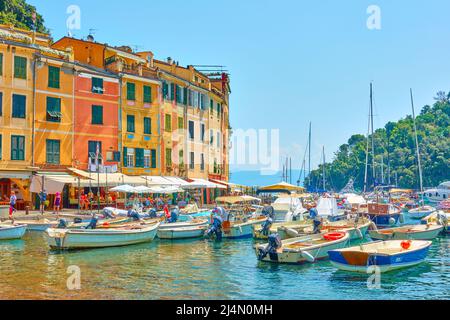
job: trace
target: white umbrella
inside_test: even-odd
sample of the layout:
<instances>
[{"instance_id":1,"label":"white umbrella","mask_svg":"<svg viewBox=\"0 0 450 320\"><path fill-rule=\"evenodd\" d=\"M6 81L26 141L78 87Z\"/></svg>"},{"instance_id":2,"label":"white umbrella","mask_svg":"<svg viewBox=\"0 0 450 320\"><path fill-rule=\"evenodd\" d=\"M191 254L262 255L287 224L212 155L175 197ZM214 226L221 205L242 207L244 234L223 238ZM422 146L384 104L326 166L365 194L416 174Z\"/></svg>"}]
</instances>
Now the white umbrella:
<instances>
[{"instance_id":1,"label":"white umbrella","mask_svg":"<svg viewBox=\"0 0 450 320\"><path fill-rule=\"evenodd\" d=\"M143 194L146 193L151 193L152 191L152 189L148 187L144 186L137 186L139 187L135 187L134 190L135 193Z\"/></svg>"},{"instance_id":2,"label":"white umbrella","mask_svg":"<svg viewBox=\"0 0 450 320\"><path fill-rule=\"evenodd\" d=\"M179 193L184 192L184 190L178 187L170 186L172 187L153 187L149 189L151 189L151 193L162 194L168 194Z\"/></svg>"},{"instance_id":3,"label":"white umbrella","mask_svg":"<svg viewBox=\"0 0 450 320\"><path fill-rule=\"evenodd\" d=\"M131 193L135 193L135 188L129 185L120 185L122 186L118 186L111 189L110 190L114 192Z\"/></svg>"}]
</instances>

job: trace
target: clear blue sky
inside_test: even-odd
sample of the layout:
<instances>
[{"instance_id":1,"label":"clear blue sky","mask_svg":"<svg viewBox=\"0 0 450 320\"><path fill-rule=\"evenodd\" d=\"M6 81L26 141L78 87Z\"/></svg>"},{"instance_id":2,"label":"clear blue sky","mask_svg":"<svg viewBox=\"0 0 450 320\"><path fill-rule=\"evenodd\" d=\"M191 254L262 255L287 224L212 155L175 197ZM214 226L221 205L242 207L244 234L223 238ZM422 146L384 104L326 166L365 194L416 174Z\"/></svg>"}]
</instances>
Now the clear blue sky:
<instances>
[{"instance_id":1,"label":"clear blue sky","mask_svg":"<svg viewBox=\"0 0 450 320\"><path fill-rule=\"evenodd\" d=\"M91 29L95 29L95 40L113 45L138 46L139 50L152 50L160 60L170 56L182 64L218 64L227 66L232 79L231 120L233 128L280 128L282 152L294 155L294 165L299 167L306 143L309 120L313 122L313 158L315 166L319 163L322 145L326 146L328 160L332 157L333 152L354 133L367 133L369 82L374 80L376 111L375 125L379 127L391 120L396 121L410 112L409 87L414 89L417 107L433 103L434 94L439 90L450 91L450 0L412 1L389 0L299 1L230 0L226 1L140 0L116 1L97 0L57 1L29 0L43 16L55 39L66 34L67 6L77 4L82 11L81 30L75 32L75 37L86 37ZM377 4L381 9L381 30L369 30L366 26L368 5Z\"/></svg>"}]
</instances>

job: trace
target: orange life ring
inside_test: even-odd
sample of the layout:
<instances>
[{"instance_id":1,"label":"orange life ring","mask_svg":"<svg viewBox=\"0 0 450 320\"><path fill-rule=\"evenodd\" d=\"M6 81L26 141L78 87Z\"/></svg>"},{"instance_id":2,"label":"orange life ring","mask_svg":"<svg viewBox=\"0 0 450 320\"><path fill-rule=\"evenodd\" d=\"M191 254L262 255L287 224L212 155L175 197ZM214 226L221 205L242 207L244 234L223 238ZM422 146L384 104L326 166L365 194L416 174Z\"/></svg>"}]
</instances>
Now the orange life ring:
<instances>
[{"instance_id":1,"label":"orange life ring","mask_svg":"<svg viewBox=\"0 0 450 320\"><path fill-rule=\"evenodd\" d=\"M322 237L326 240L330 241L334 241L339 240L345 237L346 233L344 232L333 232L331 233L327 233Z\"/></svg>"}]
</instances>

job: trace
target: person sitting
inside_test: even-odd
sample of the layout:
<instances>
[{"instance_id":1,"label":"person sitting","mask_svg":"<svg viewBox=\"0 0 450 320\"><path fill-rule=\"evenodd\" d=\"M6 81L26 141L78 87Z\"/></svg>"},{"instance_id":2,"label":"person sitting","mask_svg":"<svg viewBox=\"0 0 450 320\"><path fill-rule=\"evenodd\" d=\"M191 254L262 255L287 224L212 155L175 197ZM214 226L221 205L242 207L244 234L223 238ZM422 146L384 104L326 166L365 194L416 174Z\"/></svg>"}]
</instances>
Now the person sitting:
<instances>
[{"instance_id":1,"label":"person sitting","mask_svg":"<svg viewBox=\"0 0 450 320\"><path fill-rule=\"evenodd\" d=\"M127 218L128 217L133 219L133 221L141 221L141 219L139 215L135 210L131 209L130 209L127 214Z\"/></svg>"},{"instance_id":2,"label":"person sitting","mask_svg":"<svg viewBox=\"0 0 450 320\"><path fill-rule=\"evenodd\" d=\"M92 217L92 218L89 224L84 228L87 230L91 229L92 230L96 229L98 221L98 219L96 215L94 214Z\"/></svg>"},{"instance_id":3,"label":"person sitting","mask_svg":"<svg viewBox=\"0 0 450 320\"><path fill-rule=\"evenodd\" d=\"M168 223L176 223L178 219L178 216L179 212L178 208L176 208L171 211L170 219L169 217Z\"/></svg>"}]
</instances>

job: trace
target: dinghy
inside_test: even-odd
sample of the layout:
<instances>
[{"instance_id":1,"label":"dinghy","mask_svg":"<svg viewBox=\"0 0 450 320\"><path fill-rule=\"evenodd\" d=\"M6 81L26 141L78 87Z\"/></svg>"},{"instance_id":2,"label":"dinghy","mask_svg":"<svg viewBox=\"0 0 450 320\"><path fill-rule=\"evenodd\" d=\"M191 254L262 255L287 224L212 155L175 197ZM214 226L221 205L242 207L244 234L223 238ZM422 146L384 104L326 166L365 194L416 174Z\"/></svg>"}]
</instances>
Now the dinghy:
<instances>
[{"instance_id":1,"label":"dinghy","mask_svg":"<svg viewBox=\"0 0 450 320\"><path fill-rule=\"evenodd\" d=\"M436 211L436 208L429 206L422 206L408 211L409 217L412 219L420 220L428 216Z\"/></svg>"},{"instance_id":2,"label":"dinghy","mask_svg":"<svg viewBox=\"0 0 450 320\"><path fill-rule=\"evenodd\" d=\"M10 240L21 239L24 235L28 226L25 224L0 224L0 240Z\"/></svg>"},{"instance_id":3,"label":"dinghy","mask_svg":"<svg viewBox=\"0 0 450 320\"><path fill-rule=\"evenodd\" d=\"M57 226L58 222L45 219L41 220L21 220L20 223L22 224L26 224L27 226L27 231L39 232L43 232L49 228L53 228Z\"/></svg>"},{"instance_id":4,"label":"dinghy","mask_svg":"<svg viewBox=\"0 0 450 320\"><path fill-rule=\"evenodd\" d=\"M123 246L149 242L153 241L156 236L159 223L157 223L150 225L141 225L137 224L121 228L107 229L100 229L88 230L82 229L78 230L74 229L47 229L46 232L49 246L53 249L64 250L78 249L97 248Z\"/></svg>"},{"instance_id":5,"label":"dinghy","mask_svg":"<svg viewBox=\"0 0 450 320\"><path fill-rule=\"evenodd\" d=\"M377 266L381 272L386 272L413 266L421 263L425 260L432 242L415 240L416 241L394 240L392 241L384 241L374 242L350 248L329 251L329 257L333 266L341 270L362 273L368 273L370 266Z\"/></svg>"},{"instance_id":6,"label":"dinghy","mask_svg":"<svg viewBox=\"0 0 450 320\"><path fill-rule=\"evenodd\" d=\"M203 237L205 232L209 226L209 220L193 220L189 222L169 223L161 224L158 230L157 234L160 239L169 239L173 240L178 239L186 239L199 238Z\"/></svg>"},{"instance_id":7,"label":"dinghy","mask_svg":"<svg viewBox=\"0 0 450 320\"><path fill-rule=\"evenodd\" d=\"M262 216L261 217L251 218L244 222L231 222L227 221L223 223L223 238L228 239L238 239L251 238L253 235L253 230L254 226L259 224L263 224L268 218Z\"/></svg>"},{"instance_id":8,"label":"dinghy","mask_svg":"<svg viewBox=\"0 0 450 320\"><path fill-rule=\"evenodd\" d=\"M394 228L385 229L379 230L373 230L369 232L370 237L374 240L435 240L444 229L444 226L438 225L428 224L430 225L412 225Z\"/></svg>"},{"instance_id":9,"label":"dinghy","mask_svg":"<svg viewBox=\"0 0 450 320\"><path fill-rule=\"evenodd\" d=\"M269 244L261 245L256 245L256 254L259 260L267 262L292 264L313 263L317 261L328 257L328 251L346 247L349 240L349 233L338 232L336 233L332 233L312 235L286 240L282 241L276 239L277 235L271 235L269 238Z\"/></svg>"}]
</instances>

